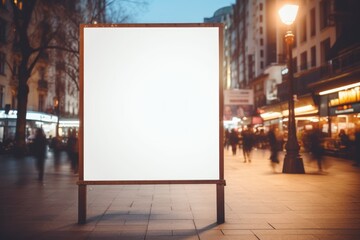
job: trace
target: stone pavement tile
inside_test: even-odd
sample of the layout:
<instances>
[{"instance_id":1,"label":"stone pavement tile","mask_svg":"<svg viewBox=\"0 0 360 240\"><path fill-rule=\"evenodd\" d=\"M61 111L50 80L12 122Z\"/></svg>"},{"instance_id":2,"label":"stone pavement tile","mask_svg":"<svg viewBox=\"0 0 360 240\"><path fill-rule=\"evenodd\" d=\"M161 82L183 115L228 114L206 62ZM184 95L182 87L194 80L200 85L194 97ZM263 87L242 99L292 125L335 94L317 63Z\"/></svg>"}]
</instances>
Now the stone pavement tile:
<instances>
[{"instance_id":1,"label":"stone pavement tile","mask_svg":"<svg viewBox=\"0 0 360 240\"><path fill-rule=\"evenodd\" d=\"M284 240L291 239L289 240L296 239L305 240L309 239L310 240L314 239L319 240L356 240L360 239L360 234L358 231L340 230L333 230L323 229L321 230L281 230L265 231L261 231L257 230L253 231L257 237L261 240Z\"/></svg>"},{"instance_id":2,"label":"stone pavement tile","mask_svg":"<svg viewBox=\"0 0 360 240\"><path fill-rule=\"evenodd\" d=\"M227 237L229 236L225 236L221 230L211 229L213 230L208 230L201 232L199 232L199 236L200 240L227 240L232 239Z\"/></svg>"},{"instance_id":3,"label":"stone pavement tile","mask_svg":"<svg viewBox=\"0 0 360 240\"><path fill-rule=\"evenodd\" d=\"M178 219L182 220L186 219L191 220L193 219L193 215L191 211L169 211L171 212L167 212L159 214L155 213L151 213L150 218L152 220L154 220L159 219L157 220L166 219Z\"/></svg>"},{"instance_id":4,"label":"stone pavement tile","mask_svg":"<svg viewBox=\"0 0 360 240\"><path fill-rule=\"evenodd\" d=\"M148 230L192 230L196 229L195 226L194 221L192 220L173 220L170 219L166 220L150 220L148 226Z\"/></svg>"},{"instance_id":5,"label":"stone pavement tile","mask_svg":"<svg viewBox=\"0 0 360 240\"><path fill-rule=\"evenodd\" d=\"M232 223L226 223L219 225L219 229L226 230L238 230L255 229L274 229L272 226L267 223L236 223L238 224Z\"/></svg>"},{"instance_id":6,"label":"stone pavement tile","mask_svg":"<svg viewBox=\"0 0 360 240\"><path fill-rule=\"evenodd\" d=\"M248 230L238 230L232 229L234 230L222 230L223 234L229 239L240 240L240 239L253 240L258 240L258 238L254 235L252 231Z\"/></svg>"}]
</instances>

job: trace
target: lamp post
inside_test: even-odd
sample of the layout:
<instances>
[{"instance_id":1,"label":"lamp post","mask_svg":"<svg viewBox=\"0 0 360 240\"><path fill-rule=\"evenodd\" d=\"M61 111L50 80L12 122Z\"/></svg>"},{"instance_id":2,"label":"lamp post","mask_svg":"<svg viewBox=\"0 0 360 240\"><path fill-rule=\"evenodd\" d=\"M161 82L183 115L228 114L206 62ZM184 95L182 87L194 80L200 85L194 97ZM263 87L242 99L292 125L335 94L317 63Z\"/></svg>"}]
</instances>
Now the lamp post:
<instances>
[{"instance_id":1,"label":"lamp post","mask_svg":"<svg viewBox=\"0 0 360 240\"><path fill-rule=\"evenodd\" d=\"M299 146L296 134L296 129L294 105L294 91L293 74L292 51L292 46L294 42L294 35L290 29L290 25L292 25L295 20L297 13L298 9L298 5L290 4L285 4L279 11L280 18L283 23L289 26L289 30L285 33L285 39L287 51L287 60L288 76L287 78L289 90L289 95L288 106L289 110L288 121L288 138L287 142L285 146L286 152L284 160L283 169L283 173L305 173L304 167L302 159L299 154L300 145Z\"/></svg>"}]
</instances>

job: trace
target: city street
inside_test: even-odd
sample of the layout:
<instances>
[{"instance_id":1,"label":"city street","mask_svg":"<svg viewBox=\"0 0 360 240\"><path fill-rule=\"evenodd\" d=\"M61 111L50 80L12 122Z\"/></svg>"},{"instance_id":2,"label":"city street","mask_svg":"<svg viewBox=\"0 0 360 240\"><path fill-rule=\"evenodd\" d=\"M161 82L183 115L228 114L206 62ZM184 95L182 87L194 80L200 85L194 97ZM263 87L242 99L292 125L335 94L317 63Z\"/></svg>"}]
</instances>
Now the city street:
<instances>
[{"instance_id":1,"label":"city street","mask_svg":"<svg viewBox=\"0 0 360 240\"><path fill-rule=\"evenodd\" d=\"M253 240L314 240L318 239L335 240L344 240L360 239L360 168L354 167L350 160L330 157L326 157L324 172L318 172L316 163L310 162L307 154L302 153L306 174L281 174L282 161L274 171L268 159L270 154L269 150L253 150L251 163L243 163L242 152L233 157L230 150L225 152L225 178L227 184L225 188L225 224L216 225L216 185L175 185L87 186L87 224L77 225L78 206L77 201L78 196L77 177L72 171L66 153L62 154L59 161L55 162L50 151L46 162L44 181L38 182L34 159L30 157L19 159L4 155L0 156L0 239L98 239L195 240L236 240L240 239Z\"/></svg>"}]
</instances>

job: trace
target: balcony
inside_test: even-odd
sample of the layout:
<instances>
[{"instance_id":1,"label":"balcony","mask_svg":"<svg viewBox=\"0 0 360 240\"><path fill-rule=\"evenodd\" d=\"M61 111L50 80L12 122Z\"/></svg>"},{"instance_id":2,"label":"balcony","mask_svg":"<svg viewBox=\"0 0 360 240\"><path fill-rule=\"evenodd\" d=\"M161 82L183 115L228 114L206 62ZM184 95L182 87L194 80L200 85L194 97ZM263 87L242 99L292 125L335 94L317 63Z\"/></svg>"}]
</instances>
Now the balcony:
<instances>
[{"instance_id":1,"label":"balcony","mask_svg":"<svg viewBox=\"0 0 360 240\"><path fill-rule=\"evenodd\" d=\"M328 61L328 63L321 66L320 69L321 78L328 78L341 74L350 72L359 69L360 65L360 46L357 46L359 47L350 50L344 53L339 56Z\"/></svg>"}]
</instances>

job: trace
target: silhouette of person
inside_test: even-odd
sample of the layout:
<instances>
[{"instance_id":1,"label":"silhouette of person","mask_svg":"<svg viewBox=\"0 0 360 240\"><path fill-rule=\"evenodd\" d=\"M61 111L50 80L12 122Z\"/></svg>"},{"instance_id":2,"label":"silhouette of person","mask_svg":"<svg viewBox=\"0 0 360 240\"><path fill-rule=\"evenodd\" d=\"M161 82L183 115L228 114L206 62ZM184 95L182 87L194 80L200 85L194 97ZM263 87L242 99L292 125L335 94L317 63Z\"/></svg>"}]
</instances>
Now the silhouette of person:
<instances>
[{"instance_id":1,"label":"silhouette of person","mask_svg":"<svg viewBox=\"0 0 360 240\"><path fill-rule=\"evenodd\" d=\"M230 146L230 142L229 141L231 132L230 129L226 129L225 132L225 146L227 151L229 147Z\"/></svg>"},{"instance_id":2,"label":"silhouette of person","mask_svg":"<svg viewBox=\"0 0 360 240\"><path fill-rule=\"evenodd\" d=\"M314 128L310 133L309 136L309 140L310 150L312 157L312 159L317 161L318 169L320 171L324 170L323 169L322 167L323 157L324 150L322 145L323 137L321 132L318 128Z\"/></svg>"},{"instance_id":3,"label":"silhouette of person","mask_svg":"<svg viewBox=\"0 0 360 240\"><path fill-rule=\"evenodd\" d=\"M246 129L241 132L242 138L242 144L243 150L244 162L251 162L251 152L254 145L254 140L255 142L254 136L254 132L253 134L251 125L248 125L247 129Z\"/></svg>"},{"instance_id":4,"label":"silhouette of person","mask_svg":"<svg viewBox=\"0 0 360 240\"><path fill-rule=\"evenodd\" d=\"M76 131L75 129L71 130L70 128L69 132L67 144L67 149L68 155L70 159L71 163L71 168L72 170L75 174L78 173L78 139L76 135Z\"/></svg>"},{"instance_id":5,"label":"silhouette of person","mask_svg":"<svg viewBox=\"0 0 360 240\"><path fill-rule=\"evenodd\" d=\"M39 181L43 181L44 173L45 160L46 156L47 145L47 141L46 137L42 128L37 128L36 131L35 137L33 141L33 147L34 155L36 159L36 167L38 171L38 179Z\"/></svg>"},{"instance_id":6,"label":"silhouette of person","mask_svg":"<svg viewBox=\"0 0 360 240\"><path fill-rule=\"evenodd\" d=\"M59 170L60 164L60 160L61 144L61 140L58 136L54 136L56 137L51 138L50 147L52 149L54 157L54 162L55 170Z\"/></svg>"},{"instance_id":7,"label":"silhouette of person","mask_svg":"<svg viewBox=\"0 0 360 240\"><path fill-rule=\"evenodd\" d=\"M229 139L229 143L231 146L232 150L232 154L235 156L237 151L237 147L239 140L238 134L236 130L234 129L232 129L230 133Z\"/></svg>"},{"instance_id":8,"label":"silhouette of person","mask_svg":"<svg viewBox=\"0 0 360 240\"><path fill-rule=\"evenodd\" d=\"M273 167L274 168L277 163L278 165L279 161L278 157L279 147L280 143L279 143L275 129L273 127L269 130L268 134L268 138L270 149L271 154L270 156L271 164Z\"/></svg>"},{"instance_id":9,"label":"silhouette of person","mask_svg":"<svg viewBox=\"0 0 360 240\"><path fill-rule=\"evenodd\" d=\"M359 167L360 165L360 126L358 126L356 130L355 135L353 146L354 150L354 161L355 161L354 165Z\"/></svg>"},{"instance_id":10,"label":"silhouette of person","mask_svg":"<svg viewBox=\"0 0 360 240\"><path fill-rule=\"evenodd\" d=\"M338 136L339 136L340 140L340 142L341 146L342 146L346 149L350 148L349 147L350 140L347 134L346 134L344 129L341 129Z\"/></svg>"}]
</instances>

